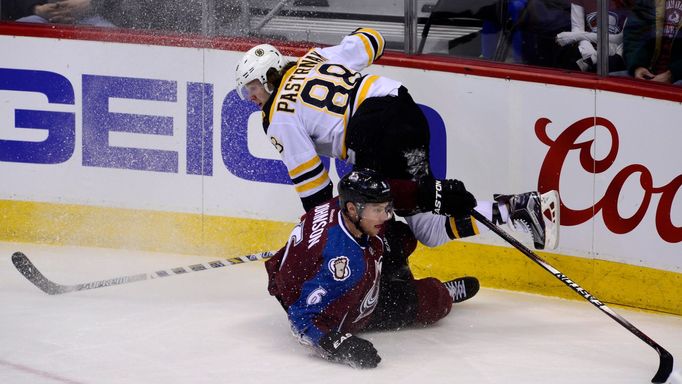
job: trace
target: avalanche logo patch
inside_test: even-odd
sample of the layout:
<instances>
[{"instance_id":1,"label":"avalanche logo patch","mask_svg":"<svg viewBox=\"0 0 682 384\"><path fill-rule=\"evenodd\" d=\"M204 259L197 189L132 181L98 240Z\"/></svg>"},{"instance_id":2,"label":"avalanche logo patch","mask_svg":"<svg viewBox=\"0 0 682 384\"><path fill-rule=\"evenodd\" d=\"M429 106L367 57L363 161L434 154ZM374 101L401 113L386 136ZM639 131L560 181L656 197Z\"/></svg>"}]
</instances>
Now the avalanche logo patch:
<instances>
[{"instance_id":1,"label":"avalanche logo patch","mask_svg":"<svg viewBox=\"0 0 682 384\"><path fill-rule=\"evenodd\" d=\"M322 287L318 287L318 288L312 291L308 296L306 300L306 304L310 306L310 305L314 305L320 303L322 299L322 297L326 295L327 291L323 288Z\"/></svg>"},{"instance_id":2,"label":"avalanche logo patch","mask_svg":"<svg viewBox=\"0 0 682 384\"><path fill-rule=\"evenodd\" d=\"M367 293L364 298L359 309L359 314L357 318L352 322L355 323L368 316L373 312L378 302L380 283L380 278L382 266L382 257L377 261L375 261L375 276L373 284L371 288Z\"/></svg>"},{"instance_id":3,"label":"avalanche logo patch","mask_svg":"<svg viewBox=\"0 0 682 384\"><path fill-rule=\"evenodd\" d=\"M328 264L328 268L333 276L334 280L339 281L343 281L347 279L351 274L349 266L349 261L348 257L344 256L340 256L331 259Z\"/></svg>"}]
</instances>

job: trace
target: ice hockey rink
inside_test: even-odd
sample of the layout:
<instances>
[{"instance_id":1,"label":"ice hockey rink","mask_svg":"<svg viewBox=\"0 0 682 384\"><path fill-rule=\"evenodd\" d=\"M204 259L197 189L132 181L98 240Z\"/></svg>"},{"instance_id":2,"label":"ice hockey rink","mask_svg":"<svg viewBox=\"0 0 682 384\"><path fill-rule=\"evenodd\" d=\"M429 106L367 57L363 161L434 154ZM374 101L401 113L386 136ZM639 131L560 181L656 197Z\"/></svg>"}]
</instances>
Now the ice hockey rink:
<instances>
[{"instance_id":1,"label":"ice hockey rink","mask_svg":"<svg viewBox=\"0 0 682 384\"><path fill-rule=\"evenodd\" d=\"M19 274L11 262L12 252L24 251L47 278L62 284L75 284L211 261L216 258L96 248L58 247L19 243L0 243L0 384L66 383L70 384L143 383L148 384L207 383L479 383L649 383L658 366L658 356L653 349L584 300L573 301L516 292L483 288L474 299L454 306L450 315L434 327L362 334L374 343L383 360L377 369L358 370L324 361L293 340L282 307L267 293L265 273L261 261L145 281L49 297ZM676 368L682 360L682 317L611 307L678 358Z\"/></svg>"}]
</instances>

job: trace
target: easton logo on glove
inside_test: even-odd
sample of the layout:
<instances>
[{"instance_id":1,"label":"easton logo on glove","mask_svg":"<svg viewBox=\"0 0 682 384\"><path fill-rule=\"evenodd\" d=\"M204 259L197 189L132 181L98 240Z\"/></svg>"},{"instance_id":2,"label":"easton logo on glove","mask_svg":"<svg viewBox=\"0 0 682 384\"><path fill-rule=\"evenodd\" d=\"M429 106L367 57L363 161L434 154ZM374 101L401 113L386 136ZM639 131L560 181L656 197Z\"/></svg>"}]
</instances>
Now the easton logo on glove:
<instances>
[{"instance_id":1,"label":"easton logo on glove","mask_svg":"<svg viewBox=\"0 0 682 384\"><path fill-rule=\"evenodd\" d=\"M464 185L461 181L453 179L438 180L431 178L422 179L418 184L419 204L420 209L428 211L441 215L459 217L469 215L471 210L476 206L476 199L471 193L467 191Z\"/></svg>"},{"instance_id":2,"label":"easton logo on glove","mask_svg":"<svg viewBox=\"0 0 682 384\"><path fill-rule=\"evenodd\" d=\"M434 187L435 194L434 207L433 212L437 214L441 214L440 210L442 205L442 201L441 200L442 196L441 191L442 193L442 184L440 180L435 180Z\"/></svg>"}]
</instances>

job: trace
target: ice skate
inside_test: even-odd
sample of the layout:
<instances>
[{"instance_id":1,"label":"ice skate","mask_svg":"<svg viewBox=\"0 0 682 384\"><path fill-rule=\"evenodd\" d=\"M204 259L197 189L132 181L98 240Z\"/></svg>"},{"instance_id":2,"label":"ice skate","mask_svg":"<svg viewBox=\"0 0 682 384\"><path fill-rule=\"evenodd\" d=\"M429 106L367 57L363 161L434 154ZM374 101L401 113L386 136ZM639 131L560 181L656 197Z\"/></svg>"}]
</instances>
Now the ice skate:
<instances>
[{"instance_id":1,"label":"ice skate","mask_svg":"<svg viewBox=\"0 0 682 384\"><path fill-rule=\"evenodd\" d=\"M536 249L554 249L558 246L559 240L559 228L560 222L559 211L559 195L557 191L553 190L540 195L539 193L534 191L516 195L495 195L495 200L500 204L505 203L509 212L509 219L507 222L513 230L527 232L531 234Z\"/></svg>"},{"instance_id":2,"label":"ice skate","mask_svg":"<svg viewBox=\"0 0 682 384\"><path fill-rule=\"evenodd\" d=\"M443 283L448 290L453 300L453 303L458 303L467 300L472 297L475 296L479 289L479 284L478 280L474 277L466 276Z\"/></svg>"}]
</instances>

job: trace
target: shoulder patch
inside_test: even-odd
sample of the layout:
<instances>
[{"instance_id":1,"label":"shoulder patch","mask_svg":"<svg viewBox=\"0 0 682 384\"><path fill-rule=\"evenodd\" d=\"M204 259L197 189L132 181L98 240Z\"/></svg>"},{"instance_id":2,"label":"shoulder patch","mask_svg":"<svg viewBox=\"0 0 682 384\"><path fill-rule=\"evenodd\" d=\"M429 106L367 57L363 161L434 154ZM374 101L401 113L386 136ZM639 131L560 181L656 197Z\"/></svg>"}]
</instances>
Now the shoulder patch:
<instances>
[{"instance_id":1,"label":"shoulder patch","mask_svg":"<svg viewBox=\"0 0 682 384\"><path fill-rule=\"evenodd\" d=\"M348 257L344 256L340 256L331 259L328 264L328 268L332 275L335 281L343 281L350 277L351 273L349 265L349 261Z\"/></svg>"}]
</instances>

